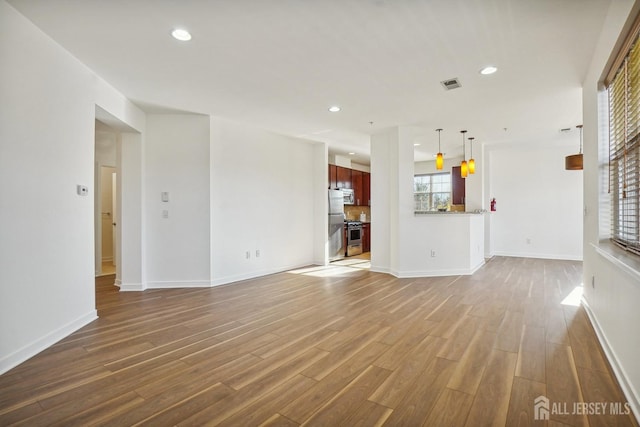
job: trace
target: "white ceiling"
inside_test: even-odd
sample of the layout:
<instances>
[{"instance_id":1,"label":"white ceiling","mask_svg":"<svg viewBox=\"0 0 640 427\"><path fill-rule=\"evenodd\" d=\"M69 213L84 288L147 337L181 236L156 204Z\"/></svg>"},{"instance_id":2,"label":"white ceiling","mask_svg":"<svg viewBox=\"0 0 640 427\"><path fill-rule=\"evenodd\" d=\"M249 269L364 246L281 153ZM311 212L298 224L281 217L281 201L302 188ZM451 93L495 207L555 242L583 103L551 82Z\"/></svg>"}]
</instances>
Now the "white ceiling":
<instances>
[{"instance_id":1,"label":"white ceiling","mask_svg":"<svg viewBox=\"0 0 640 427\"><path fill-rule=\"evenodd\" d=\"M442 128L443 151L450 155L461 154L461 129L468 129L478 143L531 142L556 138L560 129L581 124L581 85L611 0L169 0L8 0L17 9L81 61L148 112L179 110L215 115L299 137L327 142L334 153L357 152L354 161L368 164L369 135L395 125L413 125L423 130L417 157L429 159L437 147L436 128ZM175 26L190 30L194 38L187 43L174 40L169 33ZM463 87L446 92L439 82L457 76ZM490 63L500 68L492 76L480 76L479 70ZM335 103L343 108L339 113L328 113L327 108Z\"/></svg>"}]
</instances>

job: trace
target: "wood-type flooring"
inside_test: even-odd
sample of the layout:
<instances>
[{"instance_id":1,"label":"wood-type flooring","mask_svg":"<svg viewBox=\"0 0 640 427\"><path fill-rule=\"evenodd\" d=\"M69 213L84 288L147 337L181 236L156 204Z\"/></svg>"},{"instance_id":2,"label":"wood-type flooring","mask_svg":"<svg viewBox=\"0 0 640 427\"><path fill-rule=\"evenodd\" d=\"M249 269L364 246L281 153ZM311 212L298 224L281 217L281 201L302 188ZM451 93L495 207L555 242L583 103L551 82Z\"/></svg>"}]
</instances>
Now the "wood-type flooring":
<instances>
[{"instance_id":1,"label":"wood-type flooring","mask_svg":"<svg viewBox=\"0 0 640 427\"><path fill-rule=\"evenodd\" d=\"M205 425L244 426L529 426L638 426L632 415L574 413L574 403L606 402L624 410L626 402L583 308L561 303L582 280L580 262L496 257L472 276L403 279L348 266L312 267L213 288L153 290L125 293L112 285L113 275L95 279L98 319L0 377L0 425L200 426ZM566 410L551 412L549 421L534 421L534 399L543 395L553 404L564 403Z\"/></svg>"}]
</instances>

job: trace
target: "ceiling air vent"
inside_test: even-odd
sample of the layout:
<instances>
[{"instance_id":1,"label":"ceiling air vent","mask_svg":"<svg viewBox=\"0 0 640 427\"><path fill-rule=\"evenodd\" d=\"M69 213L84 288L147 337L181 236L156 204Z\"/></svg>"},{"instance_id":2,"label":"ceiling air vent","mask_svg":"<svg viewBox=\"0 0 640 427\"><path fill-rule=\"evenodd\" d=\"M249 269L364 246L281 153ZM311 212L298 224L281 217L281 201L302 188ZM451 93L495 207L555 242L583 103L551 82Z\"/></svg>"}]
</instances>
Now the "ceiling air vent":
<instances>
[{"instance_id":1,"label":"ceiling air vent","mask_svg":"<svg viewBox=\"0 0 640 427\"><path fill-rule=\"evenodd\" d=\"M442 86L446 89L444 90L450 90L461 87L461 84L457 77L452 79L448 79L441 82Z\"/></svg>"}]
</instances>

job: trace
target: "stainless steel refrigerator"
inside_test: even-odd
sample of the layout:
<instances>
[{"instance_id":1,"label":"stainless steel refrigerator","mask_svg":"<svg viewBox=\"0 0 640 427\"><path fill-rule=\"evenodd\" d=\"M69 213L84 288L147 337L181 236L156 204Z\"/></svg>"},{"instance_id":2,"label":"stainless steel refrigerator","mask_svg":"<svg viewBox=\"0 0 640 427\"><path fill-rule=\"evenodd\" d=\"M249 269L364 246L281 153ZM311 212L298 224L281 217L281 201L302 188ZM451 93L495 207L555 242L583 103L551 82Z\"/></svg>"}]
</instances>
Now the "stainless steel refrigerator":
<instances>
[{"instance_id":1,"label":"stainless steel refrigerator","mask_svg":"<svg viewBox=\"0 0 640 427\"><path fill-rule=\"evenodd\" d=\"M343 236L344 218L344 203L343 192L340 190L328 190L328 207L329 205L328 218L329 261L333 261L344 258L345 254L345 244Z\"/></svg>"}]
</instances>

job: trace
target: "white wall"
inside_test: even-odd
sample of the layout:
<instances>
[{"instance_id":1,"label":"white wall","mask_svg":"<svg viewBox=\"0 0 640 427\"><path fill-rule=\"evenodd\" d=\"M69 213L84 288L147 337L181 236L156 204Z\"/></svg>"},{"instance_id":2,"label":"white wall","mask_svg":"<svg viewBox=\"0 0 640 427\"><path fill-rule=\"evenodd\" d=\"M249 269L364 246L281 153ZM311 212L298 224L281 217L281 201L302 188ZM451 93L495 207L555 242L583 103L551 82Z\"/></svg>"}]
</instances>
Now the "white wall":
<instances>
[{"instance_id":1,"label":"white wall","mask_svg":"<svg viewBox=\"0 0 640 427\"><path fill-rule=\"evenodd\" d=\"M0 86L0 245L0 373L5 371L40 351L96 317L94 293L94 134L95 105L98 100L98 85L102 93L102 100L114 96L88 69L60 47L4 1L0 1ZM76 193L76 184L86 185L90 190L90 196L82 197Z\"/></svg>"},{"instance_id":2,"label":"white wall","mask_svg":"<svg viewBox=\"0 0 640 427\"><path fill-rule=\"evenodd\" d=\"M328 196L327 192L328 172L328 149L327 144L318 142L313 145L314 179L314 189L313 189L314 203L314 264L319 265L326 265L329 263L328 214Z\"/></svg>"},{"instance_id":3,"label":"white wall","mask_svg":"<svg viewBox=\"0 0 640 427\"><path fill-rule=\"evenodd\" d=\"M214 285L232 282L310 264L314 262L314 247L317 237L314 209L316 203L314 173L317 167L314 156L314 144L296 138L288 137L221 119L211 118L211 280ZM322 156L323 166L326 170L326 157ZM326 189L326 174L325 180L321 188ZM258 249L260 256L255 256Z\"/></svg>"},{"instance_id":4,"label":"white wall","mask_svg":"<svg viewBox=\"0 0 640 427\"><path fill-rule=\"evenodd\" d=\"M372 228L372 245L376 248L371 255L372 271L387 272L400 277L470 274L484 263L482 244L484 237L483 217L479 215L461 214L427 215L415 215L413 198L414 152L413 142L419 130L411 127L402 127L392 129L373 135L371 139L372 201L371 214L375 222ZM423 165L419 165L421 171L429 170ZM431 256L431 250L435 251L435 257Z\"/></svg>"},{"instance_id":5,"label":"white wall","mask_svg":"<svg viewBox=\"0 0 640 427\"><path fill-rule=\"evenodd\" d=\"M116 167L116 143L117 133L113 131L95 130L95 159L98 164L102 166L107 166Z\"/></svg>"},{"instance_id":6,"label":"white wall","mask_svg":"<svg viewBox=\"0 0 640 427\"><path fill-rule=\"evenodd\" d=\"M210 286L210 258L209 163L210 123L209 116L180 114L176 115L148 115L146 125L145 175L146 187L146 286L150 288L159 287ZM161 192L169 192L169 202L161 202ZM162 218L163 211L168 211L168 218Z\"/></svg>"},{"instance_id":7,"label":"white wall","mask_svg":"<svg viewBox=\"0 0 640 427\"><path fill-rule=\"evenodd\" d=\"M640 270L637 266L640 261L636 258L636 268L626 268L620 261L623 257L618 250L606 248L606 244L600 242L600 231L609 229L608 217L600 214L600 202L606 207L609 203L606 186L607 178L601 174L606 174L608 140L607 135L607 117L606 92L599 89L599 83L614 49L615 42L624 37L623 25L630 25L630 10L634 8L633 16L640 8L640 3L629 0L612 2L583 87L584 143L584 203L586 214L584 220L584 298L590 315L609 359L628 400L632 404L636 417L640 418L640 337L634 330L640 323Z\"/></svg>"},{"instance_id":8,"label":"white wall","mask_svg":"<svg viewBox=\"0 0 640 427\"><path fill-rule=\"evenodd\" d=\"M445 158L444 166L442 170L436 170L435 160L431 161L418 161L414 163L414 172L416 175L423 174L428 174L448 172L451 173L451 169L455 166L459 166L462 160L462 157L458 157L454 158Z\"/></svg>"},{"instance_id":9,"label":"white wall","mask_svg":"<svg viewBox=\"0 0 640 427\"><path fill-rule=\"evenodd\" d=\"M523 145L499 146L490 150L491 166L489 173L491 197L495 197L497 202L497 211L490 213L490 222L492 255L582 260L582 171L567 171L564 167L565 155L574 154L578 146L557 146L545 144L537 147L529 144Z\"/></svg>"},{"instance_id":10,"label":"white wall","mask_svg":"<svg viewBox=\"0 0 640 427\"><path fill-rule=\"evenodd\" d=\"M376 248L371 253L371 271L389 273L396 268L395 263L397 248L397 177L397 158L396 154L398 141L398 129L392 129L371 136L371 216L374 222L371 228L371 246Z\"/></svg>"}]
</instances>

